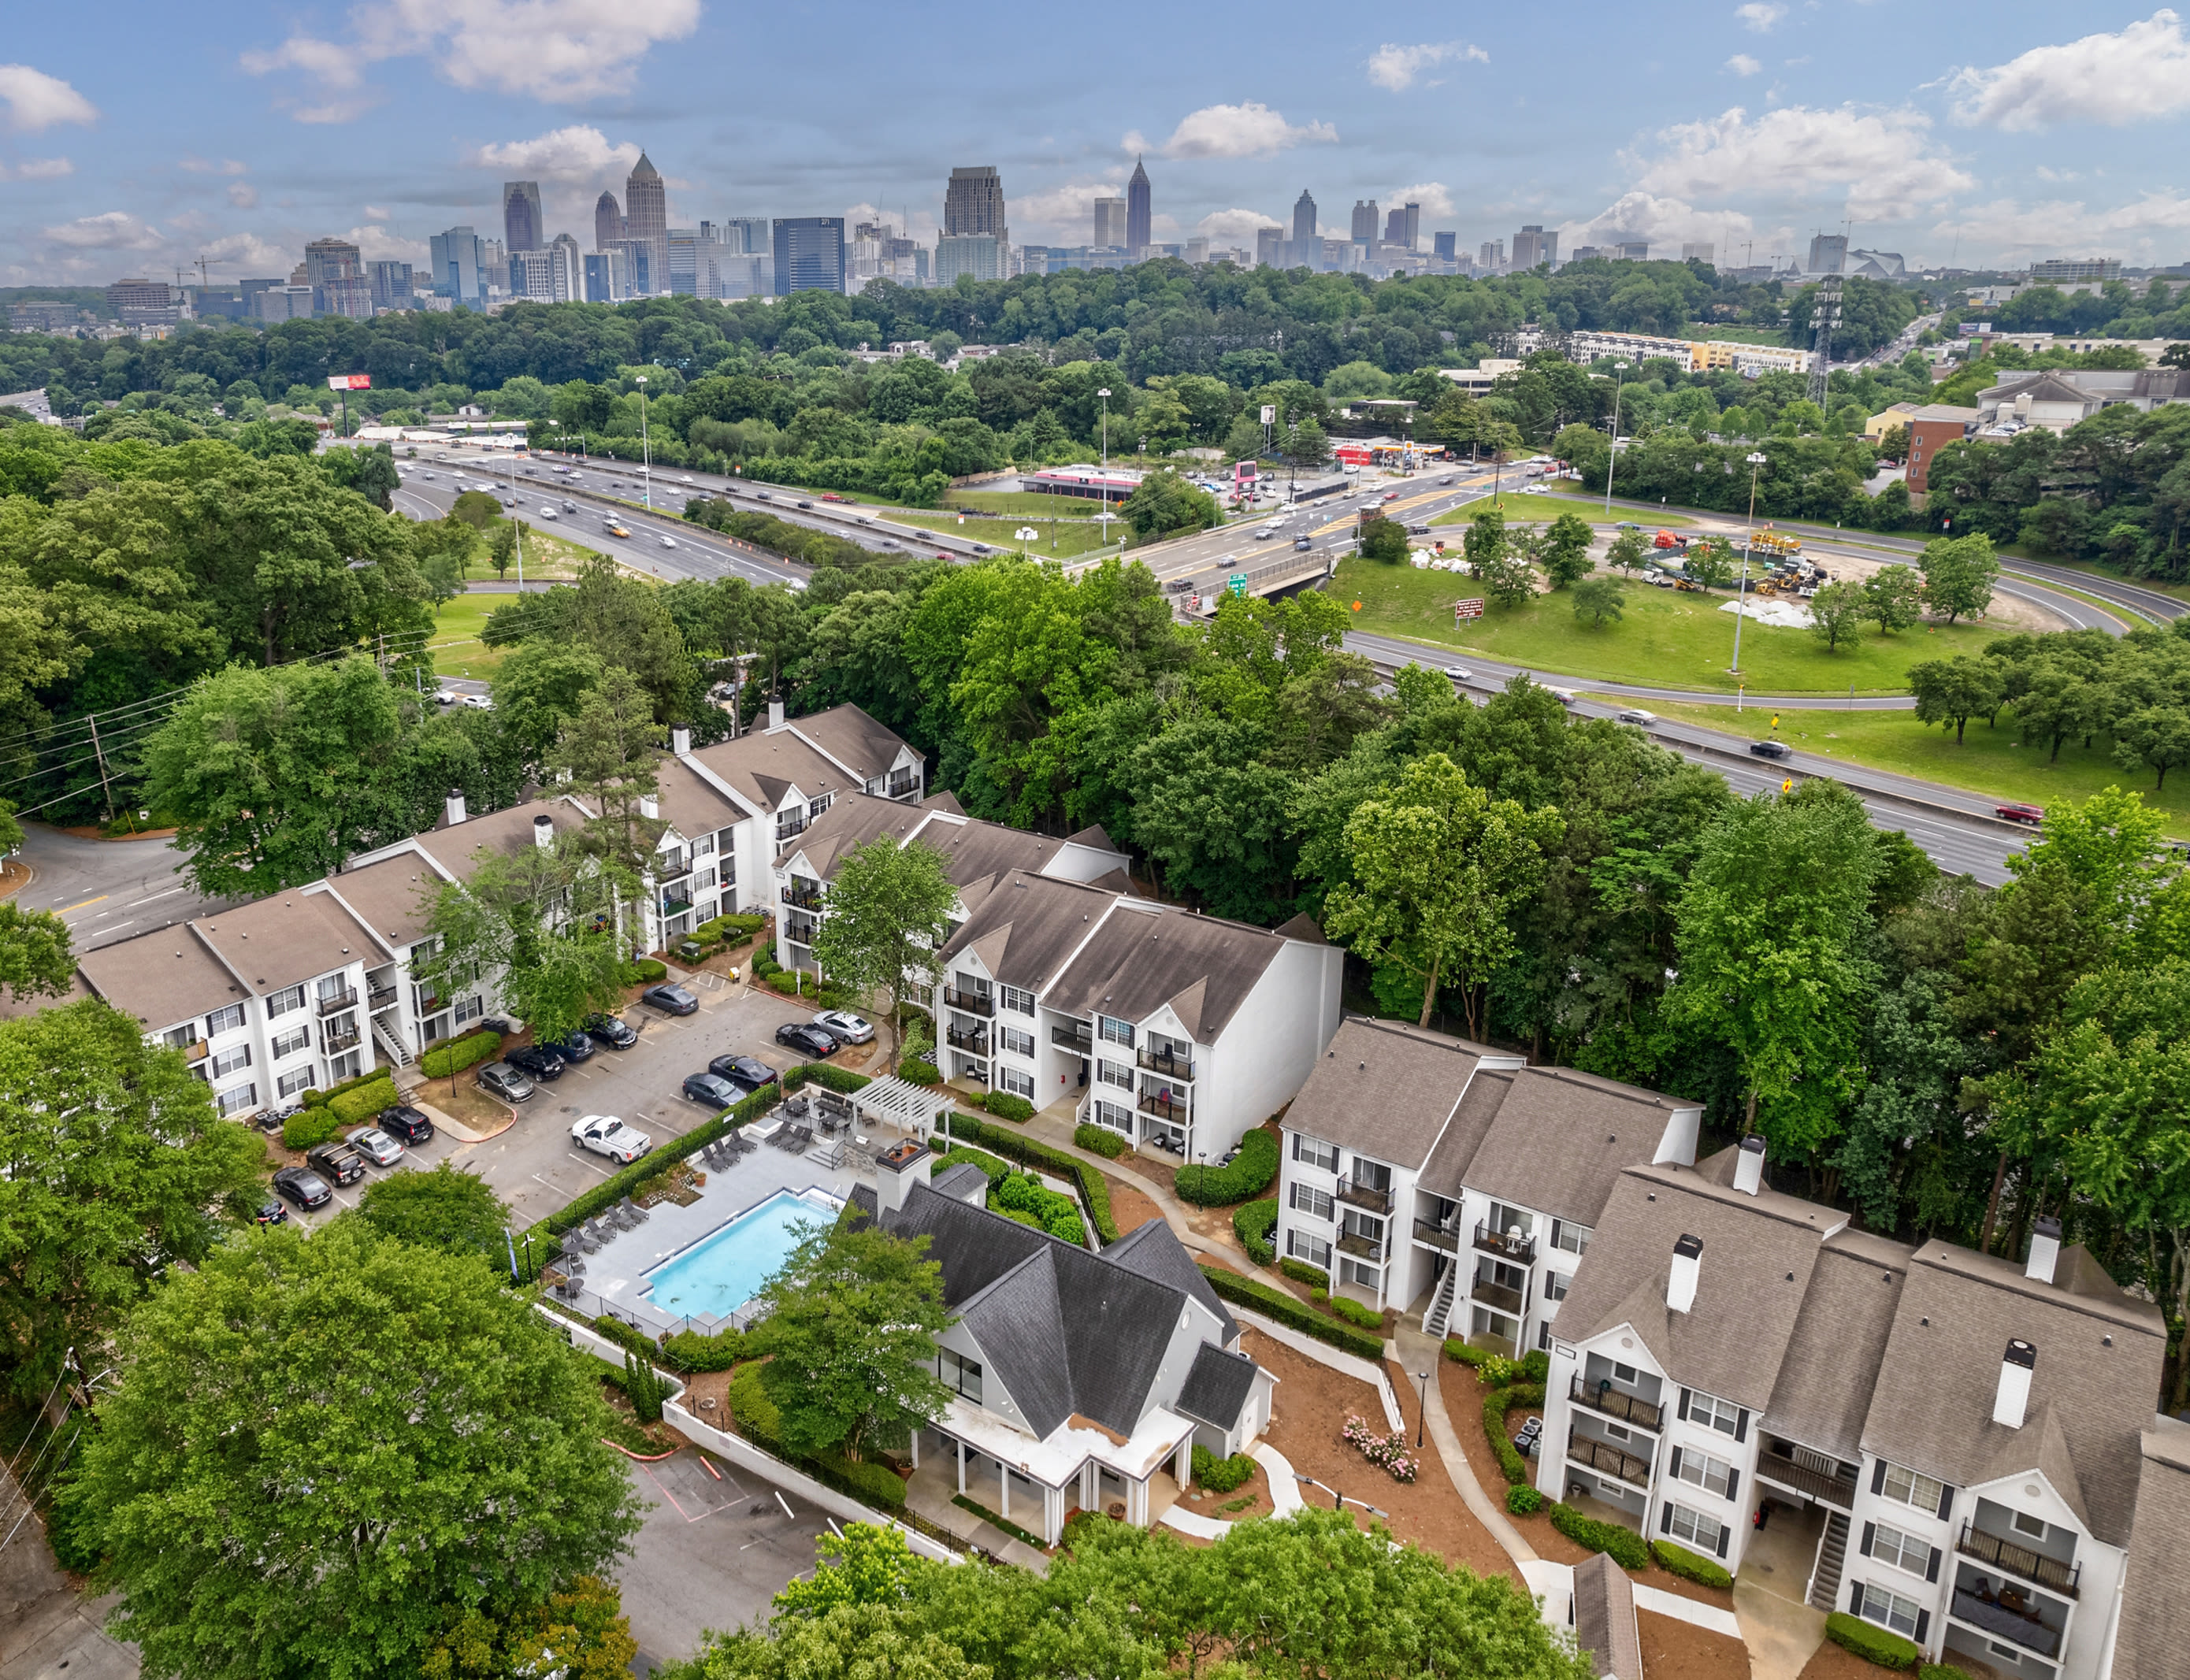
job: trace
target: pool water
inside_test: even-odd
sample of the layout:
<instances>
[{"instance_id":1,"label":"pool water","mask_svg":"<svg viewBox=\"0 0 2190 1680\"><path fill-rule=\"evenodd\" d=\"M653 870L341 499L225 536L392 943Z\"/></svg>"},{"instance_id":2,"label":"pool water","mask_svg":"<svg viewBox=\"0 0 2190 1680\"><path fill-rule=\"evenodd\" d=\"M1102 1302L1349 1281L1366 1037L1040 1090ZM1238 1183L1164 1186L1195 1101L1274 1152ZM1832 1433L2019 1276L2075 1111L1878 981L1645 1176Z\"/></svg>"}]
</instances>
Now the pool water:
<instances>
[{"instance_id":1,"label":"pool water","mask_svg":"<svg viewBox=\"0 0 2190 1680\"><path fill-rule=\"evenodd\" d=\"M835 1211L786 1190L754 1206L646 1274L650 1285L649 1301L657 1310L676 1316L726 1318L757 1295L764 1280L778 1269L801 1240L801 1227L833 1219Z\"/></svg>"}]
</instances>

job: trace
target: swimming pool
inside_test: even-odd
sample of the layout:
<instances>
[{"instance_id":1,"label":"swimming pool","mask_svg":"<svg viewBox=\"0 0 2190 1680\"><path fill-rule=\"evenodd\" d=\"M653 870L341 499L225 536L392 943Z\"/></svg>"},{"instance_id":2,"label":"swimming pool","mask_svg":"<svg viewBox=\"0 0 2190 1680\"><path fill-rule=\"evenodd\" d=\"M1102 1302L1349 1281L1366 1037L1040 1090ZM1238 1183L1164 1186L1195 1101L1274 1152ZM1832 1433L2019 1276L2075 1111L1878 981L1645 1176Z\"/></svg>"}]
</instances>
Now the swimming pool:
<instances>
[{"instance_id":1,"label":"swimming pool","mask_svg":"<svg viewBox=\"0 0 2190 1680\"><path fill-rule=\"evenodd\" d=\"M646 1274L650 1305L673 1317L728 1318L757 1295L763 1281L780 1267L801 1238L799 1226L833 1220L837 1209L818 1198L810 1200L785 1189L754 1206Z\"/></svg>"}]
</instances>

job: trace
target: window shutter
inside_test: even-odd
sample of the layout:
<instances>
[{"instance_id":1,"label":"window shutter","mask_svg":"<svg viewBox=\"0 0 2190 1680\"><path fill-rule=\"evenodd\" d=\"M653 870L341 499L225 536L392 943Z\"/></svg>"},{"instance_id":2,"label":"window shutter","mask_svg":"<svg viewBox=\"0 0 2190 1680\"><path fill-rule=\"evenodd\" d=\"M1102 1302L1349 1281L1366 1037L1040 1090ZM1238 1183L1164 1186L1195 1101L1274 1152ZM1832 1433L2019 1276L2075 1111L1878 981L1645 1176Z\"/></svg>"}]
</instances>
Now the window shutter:
<instances>
[{"instance_id":1,"label":"window shutter","mask_svg":"<svg viewBox=\"0 0 2190 1680\"><path fill-rule=\"evenodd\" d=\"M1851 1585L1849 1598L1849 1614L1858 1617L1862 1616L1864 1603L1864 1583L1858 1580Z\"/></svg>"},{"instance_id":2,"label":"window shutter","mask_svg":"<svg viewBox=\"0 0 2190 1680\"><path fill-rule=\"evenodd\" d=\"M1948 1520L1952 1507L1954 1489L1943 1484L1938 1509L1938 1515L1942 1521Z\"/></svg>"},{"instance_id":3,"label":"window shutter","mask_svg":"<svg viewBox=\"0 0 2190 1680\"><path fill-rule=\"evenodd\" d=\"M1728 1526L1721 1524L1716 1547L1716 1556L1723 1560L1728 1555L1731 1530Z\"/></svg>"},{"instance_id":4,"label":"window shutter","mask_svg":"<svg viewBox=\"0 0 2190 1680\"><path fill-rule=\"evenodd\" d=\"M1677 1480L1680 1475L1682 1459L1682 1450L1676 1445L1671 1455L1669 1474Z\"/></svg>"},{"instance_id":5,"label":"window shutter","mask_svg":"<svg viewBox=\"0 0 2190 1680\"><path fill-rule=\"evenodd\" d=\"M1870 1491L1875 1496L1881 1493L1884 1473L1886 1467L1885 1461L1881 1459L1875 1461L1873 1476L1871 1481Z\"/></svg>"},{"instance_id":6,"label":"window shutter","mask_svg":"<svg viewBox=\"0 0 2190 1680\"><path fill-rule=\"evenodd\" d=\"M1684 1422L1688 1419L1690 1391L1683 1388L1681 1392L1678 1412L1679 1418Z\"/></svg>"},{"instance_id":7,"label":"window shutter","mask_svg":"<svg viewBox=\"0 0 2190 1680\"><path fill-rule=\"evenodd\" d=\"M1941 1548L1933 1547L1930 1551L1926 1578L1927 1581L1936 1583L1938 1579L1943 1556Z\"/></svg>"},{"instance_id":8,"label":"window shutter","mask_svg":"<svg viewBox=\"0 0 2190 1680\"><path fill-rule=\"evenodd\" d=\"M1724 1496L1731 1501L1737 1497L1740 1475L1739 1469L1731 1469L1729 1473L1727 1490Z\"/></svg>"},{"instance_id":9,"label":"window shutter","mask_svg":"<svg viewBox=\"0 0 2190 1680\"><path fill-rule=\"evenodd\" d=\"M1661 1508L1661 1531L1670 1533L1671 1517L1672 1507L1669 1500Z\"/></svg>"},{"instance_id":10,"label":"window shutter","mask_svg":"<svg viewBox=\"0 0 2190 1680\"><path fill-rule=\"evenodd\" d=\"M1734 1438L1738 1443L1745 1442L1746 1427L1750 1416L1749 1411L1745 1409L1739 1411L1737 1418L1737 1427Z\"/></svg>"},{"instance_id":11,"label":"window shutter","mask_svg":"<svg viewBox=\"0 0 2190 1680\"><path fill-rule=\"evenodd\" d=\"M1927 1641L1930 1611L1920 1609L1915 1632L1915 1642L1921 1647L1925 1646Z\"/></svg>"},{"instance_id":12,"label":"window shutter","mask_svg":"<svg viewBox=\"0 0 2190 1680\"><path fill-rule=\"evenodd\" d=\"M1859 1553L1866 1558L1872 1555L1875 1530L1875 1523L1866 1521L1864 1525L1859 1547Z\"/></svg>"}]
</instances>

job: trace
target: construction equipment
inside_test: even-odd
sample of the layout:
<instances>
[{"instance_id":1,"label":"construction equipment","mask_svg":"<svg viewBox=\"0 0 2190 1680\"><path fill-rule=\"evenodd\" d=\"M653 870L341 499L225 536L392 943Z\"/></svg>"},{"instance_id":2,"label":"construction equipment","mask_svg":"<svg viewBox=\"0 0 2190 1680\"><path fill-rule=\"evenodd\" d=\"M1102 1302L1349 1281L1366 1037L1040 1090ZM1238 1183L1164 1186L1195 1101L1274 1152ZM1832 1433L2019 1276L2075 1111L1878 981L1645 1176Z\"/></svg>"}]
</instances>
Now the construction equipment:
<instances>
[{"instance_id":1,"label":"construction equipment","mask_svg":"<svg viewBox=\"0 0 2190 1680\"><path fill-rule=\"evenodd\" d=\"M1752 534L1749 541L1752 550L1760 550L1767 553L1785 557L1800 553L1802 541L1798 537L1767 527Z\"/></svg>"}]
</instances>

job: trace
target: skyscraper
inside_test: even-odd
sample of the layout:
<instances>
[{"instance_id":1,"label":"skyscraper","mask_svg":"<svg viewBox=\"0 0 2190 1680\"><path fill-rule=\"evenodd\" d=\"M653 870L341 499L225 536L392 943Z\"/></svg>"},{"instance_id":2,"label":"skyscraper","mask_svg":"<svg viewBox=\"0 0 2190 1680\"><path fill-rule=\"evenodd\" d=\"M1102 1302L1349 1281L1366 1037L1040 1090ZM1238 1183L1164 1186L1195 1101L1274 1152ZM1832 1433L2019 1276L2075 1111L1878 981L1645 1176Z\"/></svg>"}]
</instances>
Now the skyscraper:
<instances>
[{"instance_id":1,"label":"skyscraper","mask_svg":"<svg viewBox=\"0 0 2190 1680\"><path fill-rule=\"evenodd\" d=\"M629 292L627 258L621 250L606 249L583 257L584 301L609 304L621 301Z\"/></svg>"},{"instance_id":2,"label":"skyscraper","mask_svg":"<svg viewBox=\"0 0 2190 1680\"><path fill-rule=\"evenodd\" d=\"M1847 236L1818 234L1812 240L1806 272L1813 274L1835 274L1842 272L1846 267L1848 242Z\"/></svg>"},{"instance_id":3,"label":"skyscraper","mask_svg":"<svg viewBox=\"0 0 2190 1680\"><path fill-rule=\"evenodd\" d=\"M1557 267L1559 235L1555 231L1547 234L1540 224L1526 224L1517 233L1512 242L1511 268L1516 273L1525 273L1543 264Z\"/></svg>"},{"instance_id":4,"label":"skyscraper","mask_svg":"<svg viewBox=\"0 0 2190 1680\"><path fill-rule=\"evenodd\" d=\"M842 217L775 218L773 225L774 288L777 296L807 290L830 290L843 292L846 275L844 223Z\"/></svg>"},{"instance_id":5,"label":"skyscraper","mask_svg":"<svg viewBox=\"0 0 2190 1680\"><path fill-rule=\"evenodd\" d=\"M1295 244L1304 248L1318 236L1317 205L1305 188L1294 206L1291 238Z\"/></svg>"},{"instance_id":6,"label":"skyscraper","mask_svg":"<svg viewBox=\"0 0 2190 1680\"><path fill-rule=\"evenodd\" d=\"M606 251L625 237L624 219L621 207L613 193L604 190L597 200L595 209L595 247L597 250Z\"/></svg>"},{"instance_id":7,"label":"skyscraper","mask_svg":"<svg viewBox=\"0 0 2190 1680\"><path fill-rule=\"evenodd\" d=\"M510 181L502 184L506 247L509 253L544 249L547 244L539 190L536 181Z\"/></svg>"},{"instance_id":8,"label":"skyscraper","mask_svg":"<svg viewBox=\"0 0 2190 1680\"><path fill-rule=\"evenodd\" d=\"M550 260L549 289L553 302L584 301L584 274L582 255L576 238L566 232L557 235L547 247Z\"/></svg>"},{"instance_id":9,"label":"skyscraper","mask_svg":"<svg viewBox=\"0 0 2190 1680\"><path fill-rule=\"evenodd\" d=\"M411 309L415 307L411 266L409 263L398 260L374 260L368 266L372 300L376 309Z\"/></svg>"},{"instance_id":10,"label":"skyscraper","mask_svg":"<svg viewBox=\"0 0 2190 1680\"><path fill-rule=\"evenodd\" d=\"M429 242L433 292L437 296L471 305L483 301L482 278L483 257L482 244L473 228L464 224L433 236Z\"/></svg>"},{"instance_id":11,"label":"skyscraper","mask_svg":"<svg viewBox=\"0 0 2190 1680\"><path fill-rule=\"evenodd\" d=\"M1421 207L1419 202L1409 201L1404 207L1401 243L1410 251L1418 248Z\"/></svg>"},{"instance_id":12,"label":"skyscraper","mask_svg":"<svg viewBox=\"0 0 2190 1680\"><path fill-rule=\"evenodd\" d=\"M1283 228L1274 226L1257 229L1256 261L1257 265L1282 266L1285 241Z\"/></svg>"},{"instance_id":13,"label":"skyscraper","mask_svg":"<svg viewBox=\"0 0 2190 1680\"><path fill-rule=\"evenodd\" d=\"M1125 241L1129 257L1135 261L1143 260L1149 253L1152 236L1152 196L1150 183L1141 162L1137 156L1136 167L1127 186Z\"/></svg>"},{"instance_id":14,"label":"skyscraper","mask_svg":"<svg viewBox=\"0 0 2190 1680\"><path fill-rule=\"evenodd\" d=\"M1351 237L1356 242L1374 243L1377 238L1378 207L1376 201L1357 201L1352 209L1351 222Z\"/></svg>"},{"instance_id":15,"label":"skyscraper","mask_svg":"<svg viewBox=\"0 0 2190 1680\"><path fill-rule=\"evenodd\" d=\"M1684 242L1682 247L1681 260L1684 262L1699 262L1708 266L1714 265L1715 245L1711 242Z\"/></svg>"},{"instance_id":16,"label":"skyscraper","mask_svg":"<svg viewBox=\"0 0 2190 1680\"><path fill-rule=\"evenodd\" d=\"M1127 201L1121 197L1104 197L1093 200L1093 234L1092 243L1098 247L1121 247L1126 244Z\"/></svg>"},{"instance_id":17,"label":"skyscraper","mask_svg":"<svg viewBox=\"0 0 2190 1680\"><path fill-rule=\"evenodd\" d=\"M651 292L665 291L667 261L667 226L665 185L644 151L627 179L625 202L625 240L645 245L650 253L649 272L645 277L634 276L635 287Z\"/></svg>"},{"instance_id":18,"label":"skyscraper","mask_svg":"<svg viewBox=\"0 0 2190 1680\"><path fill-rule=\"evenodd\" d=\"M731 253L769 255L773 248L768 219L757 217L733 217L725 219L722 225L721 239L726 251Z\"/></svg>"},{"instance_id":19,"label":"skyscraper","mask_svg":"<svg viewBox=\"0 0 2190 1680\"><path fill-rule=\"evenodd\" d=\"M1433 234L1433 254L1439 260L1457 261L1456 231L1439 231Z\"/></svg>"},{"instance_id":20,"label":"skyscraper","mask_svg":"<svg viewBox=\"0 0 2190 1680\"><path fill-rule=\"evenodd\" d=\"M961 274L977 281L990 281L1007 278L1007 248L999 238L990 235L945 235L938 239L934 255L933 282L939 288L951 286Z\"/></svg>"},{"instance_id":21,"label":"skyscraper","mask_svg":"<svg viewBox=\"0 0 2190 1680\"><path fill-rule=\"evenodd\" d=\"M1488 272L1497 273L1505 269L1505 245L1503 240L1482 241L1479 250L1478 265Z\"/></svg>"},{"instance_id":22,"label":"skyscraper","mask_svg":"<svg viewBox=\"0 0 2190 1680\"><path fill-rule=\"evenodd\" d=\"M1008 245L1006 202L998 173L993 166L954 167L946 185L944 235L992 235Z\"/></svg>"}]
</instances>

